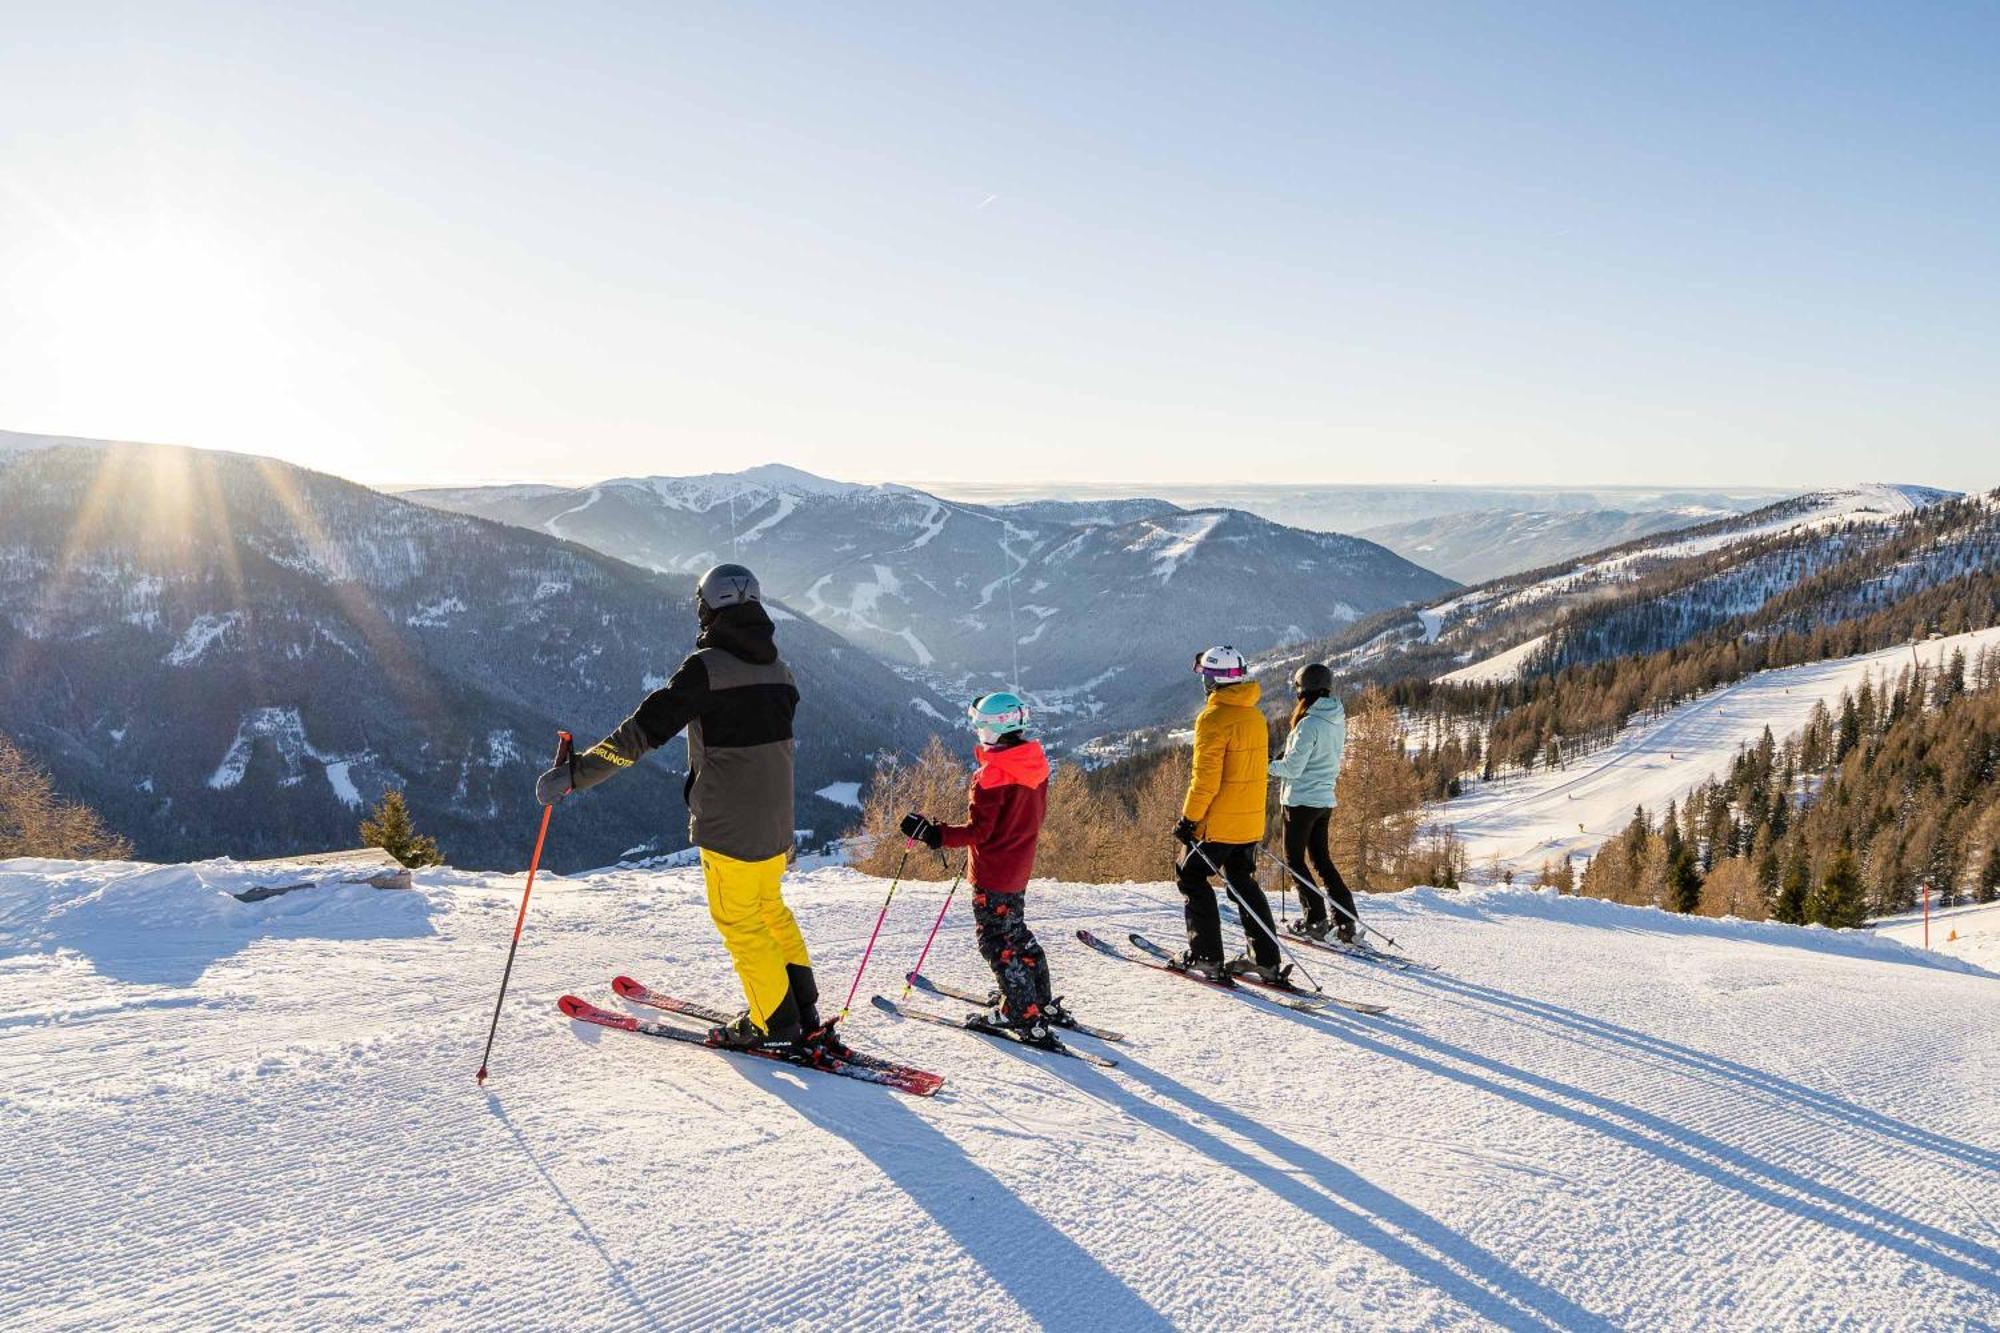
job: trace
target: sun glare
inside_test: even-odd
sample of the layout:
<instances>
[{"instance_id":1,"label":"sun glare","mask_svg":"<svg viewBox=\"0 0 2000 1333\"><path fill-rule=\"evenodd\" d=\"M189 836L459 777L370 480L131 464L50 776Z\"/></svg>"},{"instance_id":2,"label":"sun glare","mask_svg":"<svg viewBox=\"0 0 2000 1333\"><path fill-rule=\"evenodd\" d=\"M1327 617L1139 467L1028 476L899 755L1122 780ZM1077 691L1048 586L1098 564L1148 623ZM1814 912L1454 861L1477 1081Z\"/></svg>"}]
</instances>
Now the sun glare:
<instances>
[{"instance_id":1,"label":"sun glare","mask_svg":"<svg viewBox=\"0 0 2000 1333\"><path fill-rule=\"evenodd\" d=\"M85 233L64 263L52 265L45 282L49 332L70 397L80 402L114 403L119 417L214 426L232 401L240 406L246 384L268 389L282 367L281 340L273 319L276 308L254 252L194 223L159 223L137 234L98 238Z\"/></svg>"}]
</instances>

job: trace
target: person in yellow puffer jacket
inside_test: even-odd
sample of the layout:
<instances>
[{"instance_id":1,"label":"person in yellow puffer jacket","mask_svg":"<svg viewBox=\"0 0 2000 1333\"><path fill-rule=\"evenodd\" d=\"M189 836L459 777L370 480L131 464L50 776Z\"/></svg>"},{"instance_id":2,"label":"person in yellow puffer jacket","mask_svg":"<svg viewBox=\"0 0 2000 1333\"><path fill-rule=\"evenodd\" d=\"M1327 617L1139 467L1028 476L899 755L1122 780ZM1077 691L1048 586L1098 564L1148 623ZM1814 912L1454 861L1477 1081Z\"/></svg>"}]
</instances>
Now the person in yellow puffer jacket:
<instances>
[{"instance_id":1,"label":"person in yellow puffer jacket","mask_svg":"<svg viewBox=\"0 0 2000 1333\"><path fill-rule=\"evenodd\" d=\"M1227 982L1232 975L1251 975L1274 982L1284 979L1270 904L1256 877L1256 852L1264 836L1269 749L1269 727L1259 707L1260 687L1249 675L1245 657L1231 646L1217 646L1197 656L1194 667L1208 690L1208 701L1196 719L1191 779L1175 834L1185 848L1177 864L1177 886L1184 897L1188 950L1176 962L1184 969L1211 980ZM1210 878L1219 869L1243 912L1263 923L1263 930L1246 919L1247 954L1224 964L1219 909Z\"/></svg>"}]
</instances>

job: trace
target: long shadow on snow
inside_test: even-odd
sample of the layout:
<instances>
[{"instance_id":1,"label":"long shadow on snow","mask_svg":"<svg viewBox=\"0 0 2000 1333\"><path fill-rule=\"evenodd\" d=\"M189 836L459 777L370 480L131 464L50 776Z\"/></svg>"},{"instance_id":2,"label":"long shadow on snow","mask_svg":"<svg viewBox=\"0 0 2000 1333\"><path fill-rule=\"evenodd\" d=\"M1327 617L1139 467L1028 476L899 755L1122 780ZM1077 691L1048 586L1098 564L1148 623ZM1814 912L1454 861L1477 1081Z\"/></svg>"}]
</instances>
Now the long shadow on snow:
<instances>
[{"instance_id":1,"label":"long shadow on snow","mask_svg":"<svg viewBox=\"0 0 2000 1333\"><path fill-rule=\"evenodd\" d=\"M1326 1027L1356 1047L1402 1061L1422 1071L1496 1096L1638 1149L1758 1202L1880 1246L1986 1290L2000 1289L2000 1252L1900 1214L1652 1113L1405 1028L1391 1035L1429 1055L1394 1045L1353 1024ZM1589 1111L1552 1099L1558 1097L1584 1104ZM1458 1061L1470 1070L1443 1061Z\"/></svg>"},{"instance_id":2,"label":"long shadow on snow","mask_svg":"<svg viewBox=\"0 0 2000 1333\"><path fill-rule=\"evenodd\" d=\"M497 1097L489 1093L487 1097L488 1109L514 1139L522 1154L538 1174L588 1243L593 1247L604 1263L612 1284L628 1302L646 1327L652 1329L666 1328L651 1312L614 1257L508 1115Z\"/></svg>"},{"instance_id":3,"label":"long shadow on snow","mask_svg":"<svg viewBox=\"0 0 2000 1333\"><path fill-rule=\"evenodd\" d=\"M1520 996L1489 986L1436 973L1405 973L1399 980L1431 986L1439 993L1462 1002L1475 1001L1570 1029L1582 1037L1598 1038L1718 1078L1737 1082L1776 1098L1803 1104L1848 1125L1952 1158L1983 1171L2000 1171L2000 1153L1942 1135L1765 1070L1545 1001Z\"/></svg>"},{"instance_id":4,"label":"long shadow on snow","mask_svg":"<svg viewBox=\"0 0 2000 1333\"><path fill-rule=\"evenodd\" d=\"M1508 1328L1594 1330L1612 1327L1611 1322L1521 1272L1426 1213L1332 1159L1285 1136L1232 1107L1201 1094L1121 1053L1120 1072L1164 1097L1230 1130L1306 1175L1327 1192L1317 1191L1166 1109L1142 1099L1096 1068L1057 1057L1042 1058L1003 1045L999 1050L1061 1076L1077 1088L1239 1174L1485 1318ZM1310 1018L1279 1009L1278 1014L1311 1029L1319 1026ZM1413 1237L1437 1253L1428 1253L1403 1237Z\"/></svg>"},{"instance_id":5,"label":"long shadow on snow","mask_svg":"<svg viewBox=\"0 0 2000 1333\"><path fill-rule=\"evenodd\" d=\"M898 1094L831 1088L832 1078L804 1086L777 1075L782 1071L738 1066L738 1073L789 1104L804 1120L843 1139L876 1166L997 1282L1038 1325L1052 1329L1169 1329L1169 1322L1097 1259L1016 1196L1006 1184L974 1162L960 1145L916 1113Z\"/></svg>"}]
</instances>

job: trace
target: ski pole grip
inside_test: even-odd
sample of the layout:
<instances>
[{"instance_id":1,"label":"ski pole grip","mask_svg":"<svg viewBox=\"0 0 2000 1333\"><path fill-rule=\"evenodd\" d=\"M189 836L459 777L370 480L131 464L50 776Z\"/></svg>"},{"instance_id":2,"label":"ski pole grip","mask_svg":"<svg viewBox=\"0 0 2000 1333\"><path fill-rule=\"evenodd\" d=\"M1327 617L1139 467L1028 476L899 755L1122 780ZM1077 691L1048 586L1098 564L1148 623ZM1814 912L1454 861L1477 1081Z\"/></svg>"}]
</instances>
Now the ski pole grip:
<instances>
[{"instance_id":1,"label":"ski pole grip","mask_svg":"<svg viewBox=\"0 0 2000 1333\"><path fill-rule=\"evenodd\" d=\"M554 762L555 766L568 766L573 756L573 739L572 734L566 731L558 730L558 745Z\"/></svg>"}]
</instances>

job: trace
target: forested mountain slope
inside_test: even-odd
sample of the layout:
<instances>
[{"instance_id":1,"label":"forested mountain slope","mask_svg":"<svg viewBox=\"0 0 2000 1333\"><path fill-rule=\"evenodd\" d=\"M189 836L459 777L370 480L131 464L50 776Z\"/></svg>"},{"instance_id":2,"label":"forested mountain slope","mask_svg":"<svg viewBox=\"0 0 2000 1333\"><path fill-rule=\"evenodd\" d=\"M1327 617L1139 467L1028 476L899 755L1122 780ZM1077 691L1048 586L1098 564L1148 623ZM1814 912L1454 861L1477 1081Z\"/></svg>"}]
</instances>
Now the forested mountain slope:
<instances>
[{"instance_id":1,"label":"forested mountain slope","mask_svg":"<svg viewBox=\"0 0 2000 1333\"><path fill-rule=\"evenodd\" d=\"M360 816L387 788L406 787L419 824L464 865L518 864L533 833L532 779L566 726L586 745L618 722L693 645L692 581L648 572L548 536L421 506L268 459L160 446L70 444L0 454L0 725L53 772L62 791L85 799L147 856L262 855L353 844ZM943 703L829 631L779 608L781 645L801 681L799 823L821 840L842 831L853 812L812 795L821 787L865 777L875 753L917 749L943 722ZM601 865L632 849L668 850L685 843L678 744L605 789L599 816L551 848L557 866Z\"/></svg>"}]
</instances>

